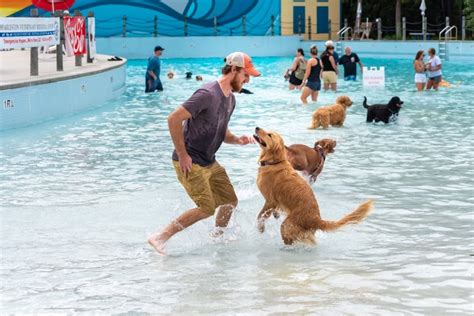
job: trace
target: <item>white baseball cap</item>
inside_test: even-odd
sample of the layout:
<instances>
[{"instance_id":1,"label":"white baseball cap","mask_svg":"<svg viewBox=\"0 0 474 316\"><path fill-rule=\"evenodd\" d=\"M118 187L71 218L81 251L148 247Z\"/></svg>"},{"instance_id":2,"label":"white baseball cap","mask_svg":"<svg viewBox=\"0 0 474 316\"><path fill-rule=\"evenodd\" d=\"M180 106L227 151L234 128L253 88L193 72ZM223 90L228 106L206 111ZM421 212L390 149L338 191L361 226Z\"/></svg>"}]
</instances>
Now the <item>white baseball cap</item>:
<instances>
[{"instance_id":1,"label":"white baseball cap","mask_svg":"<svg viewBox=\"0 0 474 316\"><path fill-rule=\"evenodd\" d=\"M331 40L329 40L325 42L325 46L330 46L334 47L334 42Z\"/></svg>"}]
</instances>

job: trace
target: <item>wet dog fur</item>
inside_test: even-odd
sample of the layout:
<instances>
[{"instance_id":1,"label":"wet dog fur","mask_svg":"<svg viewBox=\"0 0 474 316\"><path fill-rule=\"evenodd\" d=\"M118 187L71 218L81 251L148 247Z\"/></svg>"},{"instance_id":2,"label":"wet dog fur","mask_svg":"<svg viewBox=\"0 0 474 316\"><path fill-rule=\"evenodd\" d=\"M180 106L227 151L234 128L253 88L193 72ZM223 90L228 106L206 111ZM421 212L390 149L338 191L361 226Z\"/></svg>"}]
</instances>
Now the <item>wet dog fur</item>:
<instances>
[{"instance_id":1,"label":"wet dog fur","mask_svg":"<svg viewBox=\"0 0 474 316\"><path fill-rule=\"evenodd\" d=\"M338 96L335 104L318 108L312 115L312 121L309 129L316 129L320 127L327 129L330 125L334 126L339 127L343 126L346 116L347 109L353 104L352 100L347 96Z\"/></svg>"},{"instance_id":2,"label":"wet dog fur","mask_svg":"<svg viewBox=\"0 0 474 316\"><path fill-rule=\"evenodd\" d=\"M372 201L368 200L360 205L351 213L336 221L326 221L321 218L318 203L310 186L303 178L299 176L288 161L283 139L279 134L266 131L257 127L254 137L262 149L259 158L260 167L258 171L257 183L258 187L265 199L265 203L257 218L259 232L264 232L266 219L272 215L275 210L284 212L287 216L281 226L281 236L286 246L299 242L311 245L315 244L315 231L320 230L327 232L334 231L348 224L360 223L372 210Z\"/></svg>"},{"instance_id":3,"label":"wet dog fur","mask_svg":"<svg viewBox=\"0 0 474 316\"><path fill-rule=\"evenodd\" d=\"M317 177L321 172L324 166L325 160L328 154L335 152L336 141L329 138L325 138L315 142L314 147L312 148L303 144L294 144L286 147L287 154L289 162L295 170L302 171L305 176L309 176L310 184L316 181Z\"/></svg>"}]
</instances>

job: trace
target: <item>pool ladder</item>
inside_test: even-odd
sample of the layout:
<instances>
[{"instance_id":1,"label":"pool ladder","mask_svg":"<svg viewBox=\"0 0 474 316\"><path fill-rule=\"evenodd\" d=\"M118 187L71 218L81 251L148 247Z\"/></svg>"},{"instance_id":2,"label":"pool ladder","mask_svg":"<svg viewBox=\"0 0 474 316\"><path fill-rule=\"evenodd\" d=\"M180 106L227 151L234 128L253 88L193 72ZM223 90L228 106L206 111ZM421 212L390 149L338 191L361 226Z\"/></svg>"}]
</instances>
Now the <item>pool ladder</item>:
<instances>
[{"instance_id":1,"label":"pool ladder","mask_svg":"<svg viewBox=\"0 0 474 316\"><path fill-rule=\"evenodd\" d=\"M342 48L342 42L338 41L336 43L336 52L340 55L338 56L342 56L343 55Z\"/></svg>"},{"instance_id":2,"label":"pool ladder","mask_svg":"<svg viewBox=\"0 0 474 316\"><path fill-rule=\"evenodd\" d=\"M439 57L445 60L448 60L447 48L446 43L449 40L456 40L457 38L457 27L453 25L454 26L450 26L449 24L439 32ZM445 39L442 41L443 37Z\"/></svg>"},{"instance_id":3,"label":"pool ladder","mask_svg":"<svg viewBox=\"0 0 474 316\"><path fill-rule=\"evenodd\" d=\"M440 41L439 44L439 57L443 60L448 60L448 57L446 47L446 42L444 41Z\"/></svg>"}]
</instances>

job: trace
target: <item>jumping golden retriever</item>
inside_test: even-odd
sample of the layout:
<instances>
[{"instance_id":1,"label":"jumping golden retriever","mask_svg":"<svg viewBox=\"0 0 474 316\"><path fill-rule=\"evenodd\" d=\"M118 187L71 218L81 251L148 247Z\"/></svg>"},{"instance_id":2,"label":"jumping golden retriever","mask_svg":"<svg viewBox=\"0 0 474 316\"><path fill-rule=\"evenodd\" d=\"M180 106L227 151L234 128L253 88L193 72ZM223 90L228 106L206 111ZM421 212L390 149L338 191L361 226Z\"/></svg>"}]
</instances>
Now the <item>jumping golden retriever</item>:
<instances>
[{"instance_id":1,"label":"jumping golden retriever","mask_svg":"<svg viewBox=\"0 0 474 316\"><path fill-rule=\"evenodd\" d=\"M265 228L265 220L276 211L282 211L288 215L281 226L281 235L284 243L290 245L296 242L301 242L307 244L315 244L315 230L334 231L348 224L358 223L364 219L372 209L372 201L368 200L360 205L356 210L337 221L328 221L321 219L318 204L310 185L301 177L295 171L288 160L286 151L282 137L276 133L266 131L257 127L254 137L261 147L261 153L259 159L260 168L258 172L257 185L265 199L265 203L257 218L258 228L261 233Z\"/></svg>"},{"instance_id":2,"label":"jumping golden retriever","mask_svg":"<svg viewBox=\"0 0 474 316\"><path fill-rule=\"evenodd\" d=\"M317 177L322 171L327 155L335 151L336 141L329 138L325 138L317 141L312 148L303 144L294 144L287 147L286 148L288 159L290 163L295 170L302 171L305 176L309 176L310 183L314 183L316 181Z\"/></svg>"},{"instance_id":3,"label":"jumping golden retriever","mask_svg":"<svg viewBox=\"0 0 474 316\"><path fill-rule=\"evenodd\" d=\"M326 130L330 125L339 127L343 126L346 116L346 111L353 103L351 99L347 96L340 96L336 98L336 103L332 105L318 108L312 115L312 121L309 129L316 129L321 126Z\"/></svg>"}]
</instances>

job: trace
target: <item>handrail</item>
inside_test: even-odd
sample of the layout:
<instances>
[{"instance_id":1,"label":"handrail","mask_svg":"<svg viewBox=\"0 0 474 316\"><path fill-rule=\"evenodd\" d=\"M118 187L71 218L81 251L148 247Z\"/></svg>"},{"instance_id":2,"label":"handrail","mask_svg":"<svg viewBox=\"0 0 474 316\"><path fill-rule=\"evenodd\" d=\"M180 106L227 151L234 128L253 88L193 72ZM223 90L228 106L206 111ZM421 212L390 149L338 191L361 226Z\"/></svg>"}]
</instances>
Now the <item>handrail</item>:
<instances>
[{"instance_id":1,"label":"handrail","mask_svg":"<svg viewBox=\"0 0 474 316\"><path fill-rule=\"evenodd\" d=\"M338 36L338 40L340 40L343 34L344 35L346 32L351 31L352 33L352 28L348 26L346 26L344 27L337 32L336 35ZM351 34L350 32L349 34Z\"/></svg>"},{"instance_id":2,"label":"handrail","mask_svg":"<svg viewBox=\"0 0 474 316\"><path fill-rule=\"evenodd\" d=\"M448 38L448 34L450 35L449 38L452 38L451 33L453 29L455 30L455 34L454 38L457 39L457 35L458 31L456 26L455 25L451 26L448 25L439 32L439 40L441 40L441 38L443 35L444 32L444 40L446 41Z\"/></svg>"}]
</instances>

